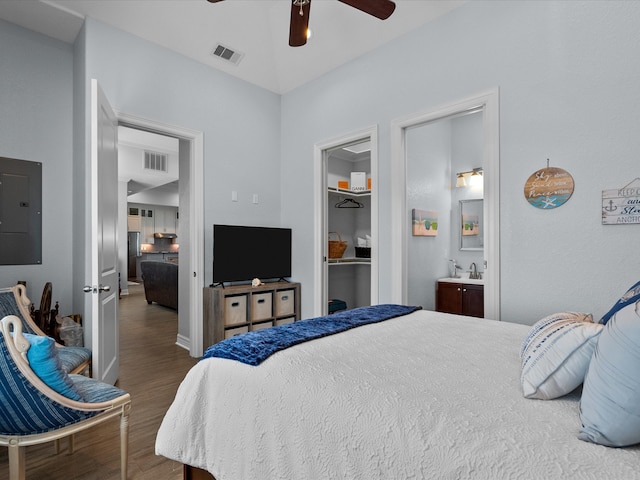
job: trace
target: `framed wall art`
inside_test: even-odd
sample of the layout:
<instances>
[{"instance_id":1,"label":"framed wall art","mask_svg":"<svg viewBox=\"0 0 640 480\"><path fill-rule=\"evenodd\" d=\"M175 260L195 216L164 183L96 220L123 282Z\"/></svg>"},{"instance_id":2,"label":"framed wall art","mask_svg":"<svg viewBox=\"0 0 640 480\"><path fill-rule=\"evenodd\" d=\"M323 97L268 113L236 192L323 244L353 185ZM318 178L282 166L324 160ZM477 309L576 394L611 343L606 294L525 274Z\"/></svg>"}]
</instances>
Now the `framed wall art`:
<instances>
[{"instance_id":1,"label":"framed wall art","mask_svg":"<svg viewBox=\"0 0 640 480\"><path fill-rule=\"evenodd\" d=\"M436 236L438 227L438 216L436 212L417 209L412 209L412 236Z\"/></svg>"}]
</instances>

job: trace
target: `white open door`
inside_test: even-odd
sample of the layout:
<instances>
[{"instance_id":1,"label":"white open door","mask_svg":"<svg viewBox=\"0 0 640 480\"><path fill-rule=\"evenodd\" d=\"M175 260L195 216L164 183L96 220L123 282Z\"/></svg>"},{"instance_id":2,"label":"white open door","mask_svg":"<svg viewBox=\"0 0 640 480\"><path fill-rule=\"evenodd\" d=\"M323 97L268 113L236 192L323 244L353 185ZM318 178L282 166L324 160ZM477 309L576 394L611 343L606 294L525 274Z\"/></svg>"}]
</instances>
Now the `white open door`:
<instances>
[{"instance_id":1,"label":"white open door","mask_svg":"<svg viewBox=\"0 0 640 480\"><path fill-rule=\"evenodd\" d=\"M117 173L117 119L97 80L91 79L91 202L90 208L91 222L91 232L90 247L91 251L90 284L84 287L84 291L91 296L90 308L92 363L92 377L107 383L115 384L119 374L118 276L117 233L117 208L118 204L117 191L118 186Z\"/></svg>"}]
</instances>

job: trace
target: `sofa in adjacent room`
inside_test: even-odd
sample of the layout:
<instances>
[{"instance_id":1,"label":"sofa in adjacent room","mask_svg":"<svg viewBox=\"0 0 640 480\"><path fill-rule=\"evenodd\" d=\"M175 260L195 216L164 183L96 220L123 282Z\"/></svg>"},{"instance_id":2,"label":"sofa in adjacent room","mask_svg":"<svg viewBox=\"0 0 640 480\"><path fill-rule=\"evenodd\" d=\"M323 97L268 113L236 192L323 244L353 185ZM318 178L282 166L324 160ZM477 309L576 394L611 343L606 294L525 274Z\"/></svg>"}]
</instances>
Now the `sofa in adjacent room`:
<instances>
[{"instance_id":1,"label":"sofa in adjacent room","mask_svg":"<svg viewBox=\"0 0 640 480\"><path fill-rule=\"evenodd\" d=\"M140 262L146 299L148 304L155 302L160 305L177 310L178 308L178 265L173 263L153 261L144 261Z\"/></svg>"}]
</instances>

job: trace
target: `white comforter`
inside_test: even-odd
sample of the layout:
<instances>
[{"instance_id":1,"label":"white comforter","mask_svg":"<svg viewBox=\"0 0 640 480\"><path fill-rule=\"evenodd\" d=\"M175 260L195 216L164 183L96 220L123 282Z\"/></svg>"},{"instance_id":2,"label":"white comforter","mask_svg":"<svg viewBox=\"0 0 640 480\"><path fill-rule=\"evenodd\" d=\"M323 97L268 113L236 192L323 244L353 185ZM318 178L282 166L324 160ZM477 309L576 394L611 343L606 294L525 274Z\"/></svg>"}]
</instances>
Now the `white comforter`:
<instances>
[{"instance_id":1,"label":"white comforter","mask_svg":"<svg viewBox=\"0 0 640 480\"><path fill-rule=\"evenodd\" d=\"M583 442L576 438L580 427L578 394L551 401L524 399L520 387L519 349L529 326L423 311L406 316L357 328L343 333L308 342L275 354L256 368L226 359L209 359L199 362L187 375L161 425L156 442L156 454L210 471L218 480L411 479L565 479L569 478L620 479L640 478L640 448L614 449Z\"/></svg>"}]
</instances>

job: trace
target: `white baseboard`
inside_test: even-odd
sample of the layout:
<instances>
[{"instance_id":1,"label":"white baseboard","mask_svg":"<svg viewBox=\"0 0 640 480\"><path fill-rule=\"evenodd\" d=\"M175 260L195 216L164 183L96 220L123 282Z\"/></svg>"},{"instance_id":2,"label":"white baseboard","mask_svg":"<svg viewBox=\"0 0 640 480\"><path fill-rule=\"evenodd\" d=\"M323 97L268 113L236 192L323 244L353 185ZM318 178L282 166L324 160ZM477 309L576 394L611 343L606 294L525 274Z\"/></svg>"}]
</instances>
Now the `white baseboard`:
<instances>
[{"instance_id":1,"label":"white baseboard","mask_svg":"<svg viewBox=\"0 0 640 480\"><path fill-rule=\"evenodd\" d=\"M191 342L189 338L179 334L177 336L176 345L187 350L188 351L190 351L190 348Z\"/></svg>"}]
</instances>

